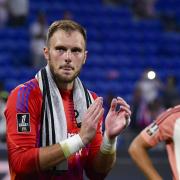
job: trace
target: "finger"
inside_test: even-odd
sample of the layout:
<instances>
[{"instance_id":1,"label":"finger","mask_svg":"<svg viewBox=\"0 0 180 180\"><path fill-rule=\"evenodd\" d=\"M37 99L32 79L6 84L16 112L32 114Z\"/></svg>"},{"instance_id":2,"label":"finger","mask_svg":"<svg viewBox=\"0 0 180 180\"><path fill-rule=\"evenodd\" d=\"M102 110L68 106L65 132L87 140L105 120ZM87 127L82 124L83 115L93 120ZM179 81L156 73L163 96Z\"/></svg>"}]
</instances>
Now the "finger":
<instances>
[{"instance_id":1,"label":"finger","mask_svg":"<svg viewBox=\"0 0 180 180\"><path fill-rule=\"evenodd\" d=\"M130 116L126 116L126 123L125 127L126 129L129 125L131 121L131 120Z\"/></svg>"},{"instance_id":2,"label":"finger","mask_svg":"<svg viewBox=\"0 0 180 180\"><path fill-rule=\"evenodd\" d=\"M91 108L86 117L88 119L85 121L93 121L93 118L94 120L96 116L102 107L103 103L101 98L94 106L95 107Z\"/></svg>"},{"instance_id":3,"label":"finger","mask_svg":"<svg viewBox=\"0 0 180 180\"><path fill-rule=\"evenodd\" d=\"M131 120L130 115L125 112L121 112L121 116L124 115L124 118L121 117L122 120L121 121L123 124L124 128L123 129L127 128L129 125ZM118 115L120 115L119 113ZM122 113L123 113L123 114L122 115Z\"/></svg>"},{"instance_id":4,"label":"finger","mask_svg":"<svg viewBox=\"0 0 180 180\"><path fill-rule=\"evenodd\" d=\"M120 105L119 111L124 110L126 110L127 109L129 113L130 109L130 105L126 104L128 103L124 104L123 102L118 102L119 107Z\"/></svg>"},{"instance_id":5,"label":"finger","mask_svg":"<svg viewBox=\"0 0 180 180\"><path fill-rule=\"evenodd\" d=\"M111 111L115 111L117 106L117 99L113 98L111 102L110 112Z\"/></svg>"},{"instance_id":6,"label":"finger","mask_svg":"<svg viewBox=\"0 0 180 180\"><path fill-rule=\"evenodd\" d=\"M125 115L125 119L123 121L123 127L124 125L123 129L126 129L129 125L131 120L130 116Z\"/></svg>"},{"instance_id":7,"label":"finger","mask_svg":"<svg viewBox=\"0 0 180 180\"><path fill-rule=\"evenodd\" d=\"M94 118L92 122L93 122L95 127L97 128L97 127L100 117L101 119L104 113L104 108L101 108L99 112L98 110L98 113L96 117Z\"/></svg>"},{"instance_id":8,"label":"finger","mask_svg":"<svg viewBox=\"0 0 180 180\"><path fill-rule=\"evenodd\" d=\"M123 98L119 97L117 97L117 102L121 104L122 105L126 106L130 108L130 105L128 104L127 103Z\"/></svg>"},{"instance_id":9,"label":"finger","mask_svg":"<svg viewBox=\"0 0 180 180\"><path fill-rule=\"evenodd\" d=\"M96 108L98 104L103 104L103 98L101 97L100 97L96 98L96 99L89 107L87 111L87 114L88 116L92 114L92 113Z\"/></svg>"},{"instance_id":10,"label":"finger","mask_svg":"<svg viewBox=\"0 0 180 180\"><path fill-rule=\"evenodd\" d=\"M98 114L101 109L103 108L101 103L97 104L96 108L91 114L91 119L94 120Z\"/></svg>"},{"instance_id":11,"label":"finger","mask_svg":"<svg viewBox=\"0 0 180 180\"><path fill-rule=\"evenodd\" d=\"M128 107L124 106L121 106L121 110L120 108L119 112L125 111L127 115L131 116L131 111Z\"/></svg>"}]
</instances>

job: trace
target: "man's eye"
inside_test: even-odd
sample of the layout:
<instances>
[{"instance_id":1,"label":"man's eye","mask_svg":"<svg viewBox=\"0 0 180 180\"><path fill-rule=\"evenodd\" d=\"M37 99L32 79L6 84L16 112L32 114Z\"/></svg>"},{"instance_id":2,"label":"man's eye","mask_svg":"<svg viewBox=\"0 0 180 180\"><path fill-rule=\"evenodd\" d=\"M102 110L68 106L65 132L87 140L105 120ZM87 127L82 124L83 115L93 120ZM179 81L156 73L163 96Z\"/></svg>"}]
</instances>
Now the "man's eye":
<instances>
[{"instance_id":1,"label":"man's eye","mask_svg":"<svg viewBox=\"0 0 180 180\"><path fill-rule=\"evenodd\" d=\"M72 52L77 53L81 52L82 50L78 48L74 48L76 49L72 49Z\"/></svg>"},{"instance_id":2,"label":"man's eye","mask_svg":"<svg viewBox=\"0 0 180 180\"><path fill-rule=\"evenodd\" d=\"M60 52L65 52L67 50L65 48L57 47L56 50L58 50Z\"/></svg>"},{"instance_id":3,"label":"man's eye","mask_svg":"<svg viewBox=\"0 0 180 180\"><path fill-rule=\"evenodd\" d=\"M61 48L57 50L61 51L59 52L64 52L66 50L62 48Z\"/></svg>"}]
</instances>

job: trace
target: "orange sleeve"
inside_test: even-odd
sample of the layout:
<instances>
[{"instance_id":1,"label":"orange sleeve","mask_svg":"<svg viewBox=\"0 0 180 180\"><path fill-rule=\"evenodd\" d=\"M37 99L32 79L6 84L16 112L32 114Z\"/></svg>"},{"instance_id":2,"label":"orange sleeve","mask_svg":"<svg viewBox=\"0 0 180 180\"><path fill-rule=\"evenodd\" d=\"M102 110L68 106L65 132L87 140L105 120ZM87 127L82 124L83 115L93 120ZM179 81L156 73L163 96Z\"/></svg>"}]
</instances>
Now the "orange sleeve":
<instances>
[{"instance_id":1,"label":"orange sleeve","mask_svg":"<svg viewBox=\"0 0 180 180\"><path fill-rule=\"evenodd\" d=\"M39 167L38 152L38 129L40 119L40 115L42 100L42 96L36 81L35 79L30 81L23 85L19 86L14 90L11 93L8 99L6 107L5 113L7 128L7 137L8 155L9 163L11 174L24 174L33 172L38 171Z\"/></svg>"},{"instance_id":2,"label":"orange sleeve","mask_svg":"<svg viewBox=\"0 0 180 180\"><path fill-rule=\"evenodd\" d=\"M173 136L174 124L174 123L178 117L179 119L180 114L179 109L177 110L174 108L168 110L163 112L154 122L144 129L141 133L141 135L146 142L152 146L154 146L158 144L159 142L166 141L171 141Z\"/></svg>"},{"instance_id":3,"label":"orange sleeve","mask_svg":"<svg viewBox=\"0 0 180 180\"><path fill-rule=\"evenodd\" d=\"M151 146L153 147L154 146L160 142L160 137L159 139L160 134L158 125L157 125L154 123L151 124L144 129L140 134L141 136L146 142L147 143ZM154 131L153 129L154 126Z\"/></svg>"}]
</instances>

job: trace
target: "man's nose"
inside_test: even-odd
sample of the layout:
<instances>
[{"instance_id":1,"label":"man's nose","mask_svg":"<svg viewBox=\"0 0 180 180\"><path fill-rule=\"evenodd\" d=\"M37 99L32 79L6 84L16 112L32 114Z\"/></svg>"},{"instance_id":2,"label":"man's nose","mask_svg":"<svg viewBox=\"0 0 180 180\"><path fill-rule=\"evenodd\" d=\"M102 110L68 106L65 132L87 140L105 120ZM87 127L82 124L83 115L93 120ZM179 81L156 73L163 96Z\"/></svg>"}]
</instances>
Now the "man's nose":
<instances>
[{"instance_id":1,"label":"man's nose","mask_svg":"<svg viewBox=\"0 0 180 180\"><path fill-rule=\"evenodd\" d=\"M71 56L72 56L71 50L67 50L66 55L66 59L71 60Z\"/></svg>"}]
</instances>

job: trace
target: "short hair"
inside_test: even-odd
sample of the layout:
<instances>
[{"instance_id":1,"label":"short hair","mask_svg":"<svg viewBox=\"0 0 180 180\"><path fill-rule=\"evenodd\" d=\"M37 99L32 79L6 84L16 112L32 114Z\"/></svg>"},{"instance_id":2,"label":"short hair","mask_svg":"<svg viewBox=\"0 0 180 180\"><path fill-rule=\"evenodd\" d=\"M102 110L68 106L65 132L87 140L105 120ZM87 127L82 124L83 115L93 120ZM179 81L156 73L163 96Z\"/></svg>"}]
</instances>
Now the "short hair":
<instances>
[{"instance_id":1,"label":"short hair","mask_svg":"<svg viewBox=\"0 0 180 180\"><path fill-rule=\"evenodd\" d=\"M81 25L74 21L70 20L57 20L59 21L54 21L50 26L48 30L47 36L46 39L46 44L48 47L50 39L56 31L60 30L64 30L66 32L77 31L81 33L83 37L85 42L85 47L86 45L87 37L85 28L81 26Z\"/></svg>"}]
</instances>

